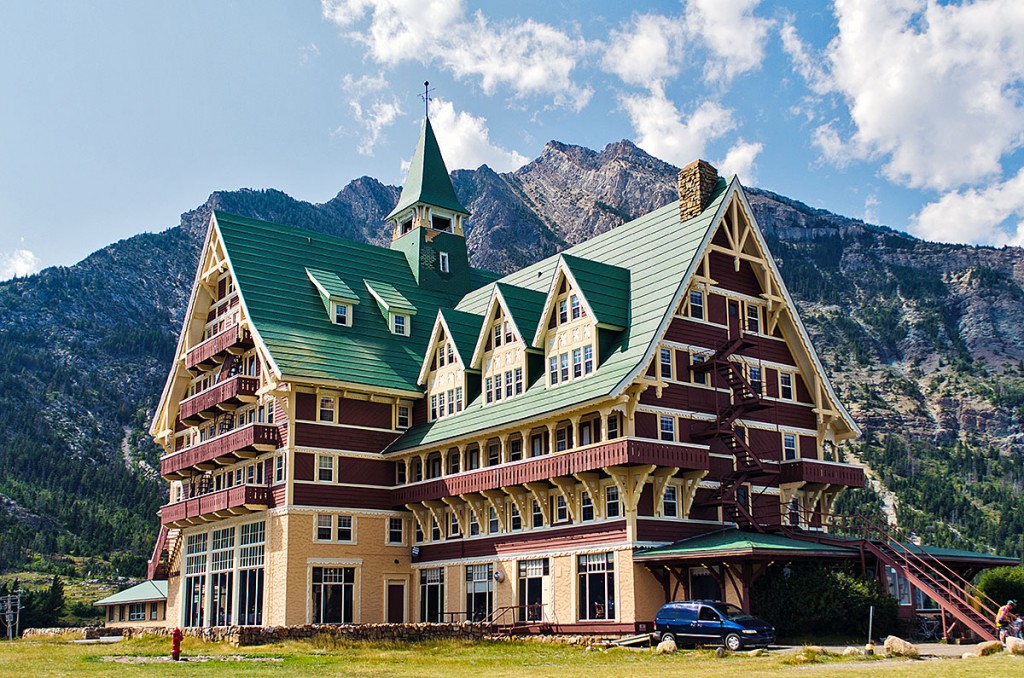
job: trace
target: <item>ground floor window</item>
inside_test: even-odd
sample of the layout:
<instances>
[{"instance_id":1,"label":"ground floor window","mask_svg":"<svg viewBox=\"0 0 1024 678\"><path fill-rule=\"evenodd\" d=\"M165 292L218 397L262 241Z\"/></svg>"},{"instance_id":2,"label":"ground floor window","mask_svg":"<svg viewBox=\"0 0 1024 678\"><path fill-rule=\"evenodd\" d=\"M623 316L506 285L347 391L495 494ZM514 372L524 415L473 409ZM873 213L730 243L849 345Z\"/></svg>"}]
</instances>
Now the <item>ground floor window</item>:
<instances>
[{"instance_id":1,"label":"ground floor window","mask_svg":"<svg viewBox=\"0 0 1024 678\"><path fill-rule=\"evenodd\" d=\"M350 567L328 568L315 566L312 570L312 581L313 623L317 624L336 623L353 623L355 568Z\"/></svg>"},{"instance_id":2,"label":"ground floor window","mask_svg":"<svg viewBox=\"0 0 1024 678\"><path fill-rule=\"evenodd\" d=\"M578 604L579 620L609 620L615 618L615 589L614 552L580 555L578 559Z\"/></svg>"},{"instance_id":3,"label":"ground floor window","mask_svg":"<svg viewBox=\"0 0 1024 678\"><path fill-rule=\"evenodd\" d=\"M493 564L471 565L466 567L466 592L467 597L466 612L468 621L482 621L490 615L492 610L492 586Z\"/></svg>"},{"instance_id":4,"label":"ground floor window","mask_svg":"<svg viewBox=\"0 0 1024 678\"><path fill-rule=\"evenodd\" d=\"M241 526L237 591L238 607L238 623L242 625L263 625L262 608L264 585L265 532L265 521L255 522Z\"/></svg>"},{"instance_id":5,"label":"ground floor window","mask_svg":"<svg viewBox=\"0 0 1024 678\"><path fill-rule=\"evenodd\" d=\"M145 607L145 603L135 603L130 606L128 617L128 621L144 621L146 618Z\"/></svg>"},{"instance_id":6,"label":"ground floor window","mask_svg":"<svg viewBox=\"0 0 1024 678\"><path fill-rule=\"evenodd\" d=\"M420 622L439 623L443 621L445 596L444 587L444 568L429 568L420 570Z\"/></svg>"},{"instance_id":7,"label":"ground floor window","mask_svg":"<svg viewBox=\"0 0 1024 678\"><path fill-rule=\"evenodd\" d=\"M543 591L545 579L549 573L549 559L523 560L518 562L518 600L519 612L518 617L520 621L536 622L543 619Z\"/></svg>"},{"instance_id":8,"label":"ground floor window","mask_svg":"<svg viewBox=\"0 0 1024 678\"><path fill-rule=\"evenodd\" d=\"M203 576L197 576L187 577L185 582L184 615L184 627L200 627L204 625L205 592L205 575Z\"/></svg>"}]
</instances>

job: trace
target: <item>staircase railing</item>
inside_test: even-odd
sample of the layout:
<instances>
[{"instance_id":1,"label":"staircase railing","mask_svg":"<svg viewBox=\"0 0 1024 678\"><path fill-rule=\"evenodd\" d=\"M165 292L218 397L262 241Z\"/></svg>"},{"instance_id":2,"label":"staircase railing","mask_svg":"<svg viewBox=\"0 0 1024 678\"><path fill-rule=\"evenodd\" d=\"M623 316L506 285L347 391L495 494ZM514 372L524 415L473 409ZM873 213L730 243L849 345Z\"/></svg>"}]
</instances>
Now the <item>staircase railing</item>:
<instances>
[{"instance_id":1,"label":"staircase railing","mask_svg":"<svg viewBox=\"0 0 1024 678\"><path fill-rule=\"evenodd\" d=\"M785 525L785 516L782 522L782 531L791 537L842 546L858 545L872 553L878 561L895 570L920 591L932 599L946 612L982 638L988 640L996 640L994 601L936 557L913 544L909 544L893 535L890 529L867 517L838 514L819 516L823 526L832 532L807 531Z\"/></svg>"},{"instance_id":2,"label":"staircase railing","mask_svg":"<svg viewBox=\"0 0 1024 678\"><path fill-rule=\"evenodd\" d=\"M147 564L147 579L152 580L156 578L159 572L159 568L163 554L167 547L168 527L161 525L153 550L151 557Z\"/></svg>"}]
</instances>

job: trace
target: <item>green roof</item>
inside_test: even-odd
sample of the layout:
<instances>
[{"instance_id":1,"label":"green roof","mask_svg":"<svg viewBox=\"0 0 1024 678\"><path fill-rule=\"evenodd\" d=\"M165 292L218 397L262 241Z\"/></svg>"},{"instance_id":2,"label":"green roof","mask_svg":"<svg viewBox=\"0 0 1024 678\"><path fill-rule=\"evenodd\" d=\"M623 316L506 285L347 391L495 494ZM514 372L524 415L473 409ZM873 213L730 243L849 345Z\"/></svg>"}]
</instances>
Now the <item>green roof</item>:
<instances>
[{"instance_id":1,"label":"green roof","mask_svg":"<svg viewBox=\"0 0 1024 678\"><path fill-rule=\"evenodd\" d=\"M512 285L505 283L499 282L494 286L503 299L514 324L524 342L530 342L540 320L546 298L545 293Z\"/></svg>"},{"instance_id":2,"label":"green roof","mask_svg":"<svg viewBox=\"0 0 1024 678\"><path fill-rule=\"evenodd\" d=\"M395 451L433 444L470 433L481 433L499 424L505 426L565 407L608 396L641 365L663 322L672 311L674 299L682 286L723 202L731 185L720 179L708 205L700 215L681 223L677 201L566 250L571 256L629 270L630 282L626 296L631 320L622 331L615 334L611 346L601 346L603 361L593 375L555 387L547 387L542 379L529 386L522 396L483 406L481 397L476 398L461 414L436 420L409 430L387 449ZM517 287L546 295L561 255L555 255L502 278L497 284ZM494 285L486 285L464 296L455 308L475 314L485 314Z\"/></svg>"},{"instance_id":3,"label":"green roof","mask_svg":"<svg viewBox=\"0 0 1024 678\"><path fill-rule=\"evenodd\" d=\"M431 329L430 321L440 307L454 307L464 290L451 295L418 288L404 254L400 251L215 211L215 219L250 323L268 349L273 367L285 378L330 380L421 393L417 380ZM320 293L308 277L307 270L331 272L350 288L360 303L353 308L351 328L334 324L324 311ZM412 319L410 337L392 335L386 319L382 318L364 280L368 280L381 295L397 294L418 313L420 320ZM470 289L492 282L493 274L472 268L469 275Z\"/></svg>"},{"instance_id":4,"label":"green roof","mask_svg":"<svg viewBox=\"0 0 1024 678\"><path fill-rule=\"evenodd\" d=\"M396 206L385 219L389 219L416 203L423 203L444 208L459 213L469 215L468 211L457 198L428 117L423 124L419 141L411 161L408 174Z\"/></svg>"},{"instance_id":5,"label":"green roof","mask_svg":"<svg viewBox=\"0 0 1024 678\"><path fill-rule=\"evenodd\" d=\"M416 314L416 307L392 285L386 282L371 280L364 280L365 285L373 297L388 311L401 312L411 314Z\"/></svg>"},{"instance_id":6,"label":"green roof","mask_svg":"<svg viewBox=\"0 0 1024 678\"><path fill-rule=\"evenodd\" d=\"M139 584L104 598L95 602L94 605L108 605L167 600L167 580L147 580Z\"/></svg>"},{"instance_id":7,"label":"green roof","mask_svg":"<svg viewBox=\"0 0 1024 678\"><path fill-rule=\"evenodd\" d=\"M629 323L629 304L630 270L617 265L612 265L563 253L562 258L586 301L593 312L598 323L618 327L626 327Z\"/></svg>"},{"instance_id":8,"label":"green roof","mask_svg":"<svg viewBox=\"0 0 1024 678\"><path fill-rule=\"evenodd\" d=\"M314 284L321 292L329 297L335 298L341 300L358 302L358 298L352 288L342 280L335 273L318 269L305 268L307 275Z\"/></svg>"},{"instance_id":9,"label":"green roof","mask_svg":"<svg viewBox=\"0 0 1024 678\"><path fill-rule=\"evenodd\" d=\"M852 556L857 554L856 549L822 544L778 535L743 531L738 529L728 529L684 539L666 546L635 551L634 560L682 559L732 555L780 554L807 555L825 554L837 556Z\"/></svg>"},{"instance_id":10,"label":"green roof","mask_svg":"<svg viewBox=\"0 0 1024 678\"><path fill-rule=\"evenodd\" d=\"M480 334L483 320L482 316L463 312L452 309L440 309L450 333L450 338L453 342L463 363L467 363L472 355L477 339Z\"/></svg>"}]
</instances>

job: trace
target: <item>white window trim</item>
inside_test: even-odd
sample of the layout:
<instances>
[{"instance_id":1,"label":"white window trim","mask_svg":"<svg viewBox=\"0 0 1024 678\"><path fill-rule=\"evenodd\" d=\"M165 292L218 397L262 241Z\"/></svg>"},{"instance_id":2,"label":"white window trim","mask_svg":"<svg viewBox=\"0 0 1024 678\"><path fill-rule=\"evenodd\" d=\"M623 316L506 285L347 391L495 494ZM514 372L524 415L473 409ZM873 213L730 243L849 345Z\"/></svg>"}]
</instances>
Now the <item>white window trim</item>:
<instances>
[{"instance_id":1,"label":"white window trim","mask_svg":"<svg viewBox=\"0 0 1024 678\"><path fill-rule=\"evenodd\" d=\"M400 336L410 336L411 330L411 315L403 313L391 312L389 316L389 328L392 334ZM403 318L404 331L396 331L396 322L397 318Z\"/></svg>"},{"instance_id":2,"label":"white window trim","mask_svg":"<svg viewBox=\"0 0 1024 678\"><path fill-rule=\"evenodd\" d=\"M439 254L439 268L442 273L450 273L450 261L448 252L442 251Z\"/></svg>"},{"instance_id":3,"label":"white window trim","mask_svg":"<svg viewBox=\"0 0 1024 678\"><path fill-rule=\"evenodd\" d=\"M352 323L353 305L348 303L337 301L331 301L331 322L340 326L351 327ZM345 308L345 322L341 323L337 322L337 308Z\"/></svg>"}]
</instances>

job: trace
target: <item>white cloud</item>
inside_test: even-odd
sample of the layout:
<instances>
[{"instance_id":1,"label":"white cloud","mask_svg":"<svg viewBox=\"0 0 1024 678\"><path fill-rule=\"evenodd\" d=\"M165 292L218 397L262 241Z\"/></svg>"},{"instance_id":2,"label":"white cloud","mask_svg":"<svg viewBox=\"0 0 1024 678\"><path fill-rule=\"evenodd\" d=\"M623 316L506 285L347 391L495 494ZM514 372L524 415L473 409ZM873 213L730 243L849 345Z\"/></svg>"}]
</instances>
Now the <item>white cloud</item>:
<instances>
[{"instance_id":1,"label":"white cloud","mask_svg":"<svg viewBox=\"0 0 1024 678\"><path fill-rule=\"evenodd\" d=\"M462 2L455 0L321 0L324 17L349 30L347 35L368 47L370 57L379 63L392 66L409 59L426 63L439 63L459 78L477 78L485 92L492 95L499 87L509 87L516 97L548 95L556 105L568 106L580 110L590 101L592 90L576 83L571 75L578 62L588 49L586 41L571 36L549 25L532 20L497 25L490 23L481 11L467 18Z\"/></svg>"},{"instance_id":2,"label":"white cloud","mask_svg":"<svg viewBox=\"0 0 1024 678\"><path fill-rule=\"evenodd\" d=\"M370 103L363 103L363 98L386 90L389 85L383 74L372 76L365 75L354 79L349 73L342 78L341 86L350 96L350 106L356 123L363 128L364 132L357 145L357 151L364 155L373 155L374 148L381 139L385 130L404 114L396 96L393 95L389 98L378 96ZM333 134L339 134L345 131L343 127L338 127Z\"/></svg>"},{"instance_id":3,"label":"white cloud","mask_svg":"<svg viewBox=\"0 0 1024 678\"><path fill-rule=\"evenodd\" d=\"M915 235L930 240L955 243L985 244L999 246L1007 244L1024 246L1024 167L1015 176L1004 182L994 184L983 189L973 188L945 194L938 201L928 204L917 214L912 217L910 229ZM1006 228L1006 222L1015 218L1017 223Z\"/></svg>"},{"instance_id":4,"label":"white cloud","mask_svg":"<svg viewBox=\"0 0 1024 678\"><path fill-rule=\"evenodd\" d=\"M625 83L635 85L650 85L652 81L665 79L677 75L684 55L685 27L681 18L647 14L634 16L629 24L620 30L614 30L610 33L602 64L605 70L616 75Z\"/></svg>"},{"instance_id":5,"label":"white cloud","mask_svg":"<svg viewBox=\"0 0 1024 678\"><path fill-rule=\"evenodd\" d=\"M628 114L636 131L636 144L653 155L681 166L703 156L708 143L735 129L732 111L713 101L704 101L690 115L684 115L666 96L661 86L657 84L649 93L623 96L620 101Z\"/></svg>"},{"instance_id":6,"label":"white cloud","mask_svg":"<svg viewBox=\"0 0 1024 678\"><path fill-rule=\"evenodd\" d=\"M883 159L883 173L891 180L910 187L944 190L976 184L1002 175L1001 159L1021 146L1024 139L1024 3L1015 0L946 4L925 0L904 0L886 3L857 0L835 0L838 33L826 51L829 75L817 88L839 93L848 104L853 130L844 141L832 126L818 132L817 140L828 158ZM814 87L814 73L791 39L788 49L799 72L807 73Z\"/></svg>"},{"instance_id":7,"label":"white cloud","mask_svg":"<svg viewBox=\"0 0 1024 678\"><path fill-rule=\"evenodd\" d=\"M303 65L310 63L318 57L320 53L318 46L314 43L311 42L306 45L299 48L299 62Z\"/></svg>"},{"instance_id":8,"label":"white cloud","mask_svg":"<svg viewBox=\"0 0 1024 678\"><path fill-rule=\"evenodd\" d=\"M8 252L0 252L0 280L5 280L14 277L21 277L31 275L39 270L39 259L34 253L26 249L19 248Z\"/></svg>"},{"instance_id":9,"label":"white cloud","mask_svg":"<svg viewBox=\"0 0 1024 678\"><path fill-rule=\"evenodd\" d=\"M862 218L864 222L875 224L879 223L879 216L877 210L881 203L877 196L872 193L865 198L864 211Z\"/></svg>"},{"instance_id":10,"label":"white cloud","mask_svg":"<svg viewBox=\"0 0 1024 678\"><path fill-rule=\"evenodd\" d=\"M442 99L432 101L430 119L442 149L445 162L450 171L461 168L474 169L484 164L499 172L506 172L515 170L527 163L529 159L514 150L508 150L491 142L485 118L472 115L464 111L456 111L452 103Z\"/></svg>"},{"instance_id":11,"label":"white cloud","mask_svg":"<svg viewBox=\"0 0 1024 678\"><path fill-rule=\"evenodd\" d=\"M763 149L763 145L758 142L746 142L741 139L728 150L724 159L717 163L721 175L727 177L733 174L737 175L744 184L751 185L756 182L756 176L754 170L756 159Z\"/></svg>"},{"instance_id":12,"label":"white cloud","mask_svg":"<svg viewBox=\"0 0 1024 678\"><path fill-rule=\"evenodd\" d=\"M765 57L765 43L773 21L755 16L754 12L761 0L689 0L686 9L686 25L707 47L711 53L705 65L704 75L707 81L727 84L736 76L759 68Z\"/></svg>"},{"instance_id":13,"label":"white cloud","mask_svg":"<svg viewBox=\"0 0 1024 678\"><path fill-rule=\"evenodd\" d=\"M784 52L789 56L797 72L808 84L812 91L822 94L829 90L830 86L828 75L822 66L821 60L817 56L812 54L810 50L800 38L792 21L787 21L780 30L780 35Z\"/></svg>"}]
</instances>

